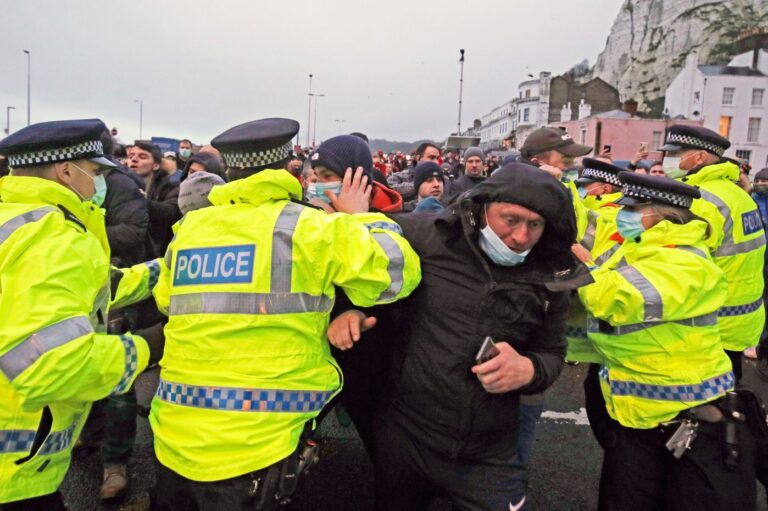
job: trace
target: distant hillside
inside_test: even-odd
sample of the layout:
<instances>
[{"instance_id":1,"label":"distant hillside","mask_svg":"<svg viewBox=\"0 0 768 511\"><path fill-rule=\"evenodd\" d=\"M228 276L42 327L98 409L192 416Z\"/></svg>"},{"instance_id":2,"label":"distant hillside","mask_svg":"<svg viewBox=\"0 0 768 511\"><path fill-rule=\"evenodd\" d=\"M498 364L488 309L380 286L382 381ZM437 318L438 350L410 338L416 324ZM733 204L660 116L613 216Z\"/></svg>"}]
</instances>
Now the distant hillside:
<instances>
[{"instance_id":1,"label":"distant hillside","mask_svg":"<svg viewBox=\"0 0 768 511\"><path fill-rule=\"evenodd\" d=\"M436 143L434 141L428 140L420 140L413 142L407 142L389 141L385 139L369 139L369 145L374 152L380 150L389 153L400 151L406 154L409 154L417 148L421 143L428 142ZM442 144L435 144L439 146Z\"/></svg>"}]
</instances>

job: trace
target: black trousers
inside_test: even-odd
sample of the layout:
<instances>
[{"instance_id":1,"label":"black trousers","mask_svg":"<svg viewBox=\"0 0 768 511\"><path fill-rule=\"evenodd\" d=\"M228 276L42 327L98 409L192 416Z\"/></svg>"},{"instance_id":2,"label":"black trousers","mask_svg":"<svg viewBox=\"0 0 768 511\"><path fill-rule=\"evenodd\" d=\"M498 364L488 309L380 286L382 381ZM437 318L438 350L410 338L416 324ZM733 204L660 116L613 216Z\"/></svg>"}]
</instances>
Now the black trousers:
<instances>
[{"instance_id":1,"label":"black trousers","mask_svg":"<svg viewBox=\"0 0 768 511\"><path fill-rule=\"evenodd\" d=\"M516 457L514 444L498 455L480 460L452 459L427 447L414 438L389 417L378 422L374 431L376 450L374 461L376 500L376 509L380 511L408 511L427 510L433 497L440 496L450 499L455 509L476 511L522 509L525 495L525 468Z\"/></svg>"},{"instance_id":2,"label":"black trousers","mask_svg":"<svg viewBox=\"0 0 768 511\"><path fill-rule=\"evenodd\" d=\"M664 445L677 426L662 427L646 430L627 428L612 420L612 435L602 437L605 443L599 495L599 511L644 511L653 510L686 511L726 510L731 511L751 510L755 508L756 492L754 465L754 440L751 432L745 424L738 424L738 434L741 456L740 464L735 470L727 470L722 463L722 448L720 424L699 422L698 434L691 447L680 459L676 459Z\"/></svg>"},{"instance_id":3,"label":"black trousers","mask_svg":"<svg viewBox=\"0 0 768 511\"><path fill-rule=\"evenodd\" d=\"M58 492L47 495L4 504L0 504L0 511L67 511L62 495Z\"/></svg>"}]
</instances>

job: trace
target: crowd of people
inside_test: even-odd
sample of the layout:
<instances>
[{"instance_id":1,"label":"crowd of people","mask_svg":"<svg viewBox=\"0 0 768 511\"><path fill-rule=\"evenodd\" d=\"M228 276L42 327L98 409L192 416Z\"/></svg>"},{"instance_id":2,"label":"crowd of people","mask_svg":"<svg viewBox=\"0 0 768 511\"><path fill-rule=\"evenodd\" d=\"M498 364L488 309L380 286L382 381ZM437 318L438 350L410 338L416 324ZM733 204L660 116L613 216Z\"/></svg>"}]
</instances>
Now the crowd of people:
<instances>
[{"instance_id":1,"label":"crowd of people","mask_svg":"<svg viewBox=\"0 0 768 511\"><path fill-rule=\"evenodd\" d=\"M768 425L759 397L740 385L744 354L766 363L764 290L765 225L768 220L768 169L758 171L750 183L748 166L724 157L729 141L704 127L671 126L658 162L642 147L626 168L576 142L560 128L542 127L529 135L517 153L487 155L479 146L453 152L425 142L410 155L372 150L364 133L339 134L308 150L292 144L300 126L294 120L274 118L239 124L200 146L186 139L166 154L149 141L121 144L99 119L58 121L30 125L0 141L0 483L0 511L68 509L59 490L74 450L100 453L104 467L100 498L109 502L126 495L137 413L150 416L156 462L156 487L124 509L183 510L273 510L284 505L317 456L316 427L333 407L343 407L356 428L374 468L376 508L382 510L426 510L437 495L466 510L526 509L527 471L545 394L567 362L589 364L584 386L585 406L594 435L604 452L599 495L600 510L754 509L757 482L768 483ZM158 364L161 378L149 410L138 405L133 384L138 375Z\"/></svg>"}]
</instances>

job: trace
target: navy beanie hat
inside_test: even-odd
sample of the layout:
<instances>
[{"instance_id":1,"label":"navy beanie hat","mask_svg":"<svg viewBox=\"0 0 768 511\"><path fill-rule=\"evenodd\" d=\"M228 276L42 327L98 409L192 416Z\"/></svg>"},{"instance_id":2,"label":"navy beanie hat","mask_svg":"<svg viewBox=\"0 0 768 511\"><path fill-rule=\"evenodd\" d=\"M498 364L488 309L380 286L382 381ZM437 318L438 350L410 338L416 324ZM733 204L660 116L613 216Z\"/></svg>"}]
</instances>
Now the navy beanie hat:
<instances>
[{"instance_id":1,"label":"navy beanie hat","mask_svg":"<svg viewBox=\"0 0 768 511\"><path fill-rule=\"evenodd\" d=\"M357 167L362 167L370 182L373 165L372 156L368 144L359 137L351 135L340 135L329 139L320 144L316 151L311 157L311 165L313 169L319 166L323 166L332 171L343 178L347 167L355 171Z\"/></svg>"},{"instance_id":2,"label":"navy beanie hat","mask_svg":"<svg viewBox=\"0 0 768 511\"><path fill-rule=\"evenodd\" d=\"M417 193L421 184L432 177L439 177L444 183L445 179L445 174L441 167L436 163L432 161L424 161L417 164L413 171L414 186Z\"/></svg>"}]
</instances>

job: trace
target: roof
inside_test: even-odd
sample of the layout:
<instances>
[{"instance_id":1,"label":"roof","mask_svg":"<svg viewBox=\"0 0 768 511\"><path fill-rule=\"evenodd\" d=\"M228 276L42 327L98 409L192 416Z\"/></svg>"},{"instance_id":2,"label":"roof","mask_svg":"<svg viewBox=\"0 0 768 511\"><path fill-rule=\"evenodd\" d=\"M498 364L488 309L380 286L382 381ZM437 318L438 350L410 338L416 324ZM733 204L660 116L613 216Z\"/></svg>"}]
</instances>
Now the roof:
<instances>
[{"instance_id":1,"label":"roof","mask_svg":"<svg viewBox=\"0 0 768 511\"><path fill-rule=\"evenodd\" d=\"M619 109L609 111L600 113L595 113L589 117L613 118L617 118L622 119L634 117L632 115L624 111Z\"/></svg>"},{"instance_id":2,"label":"roof","mask_svg":"<svg viewBox=\"0 0 768 511\"><path fill-rule=\"evenodd\" d=\"M699 65L698 68L704 75L711 76L723 75L740 76L765 76L763 73L750 67L744 66L734 66L712 65Z\"/></svg>"}]
</instances>

